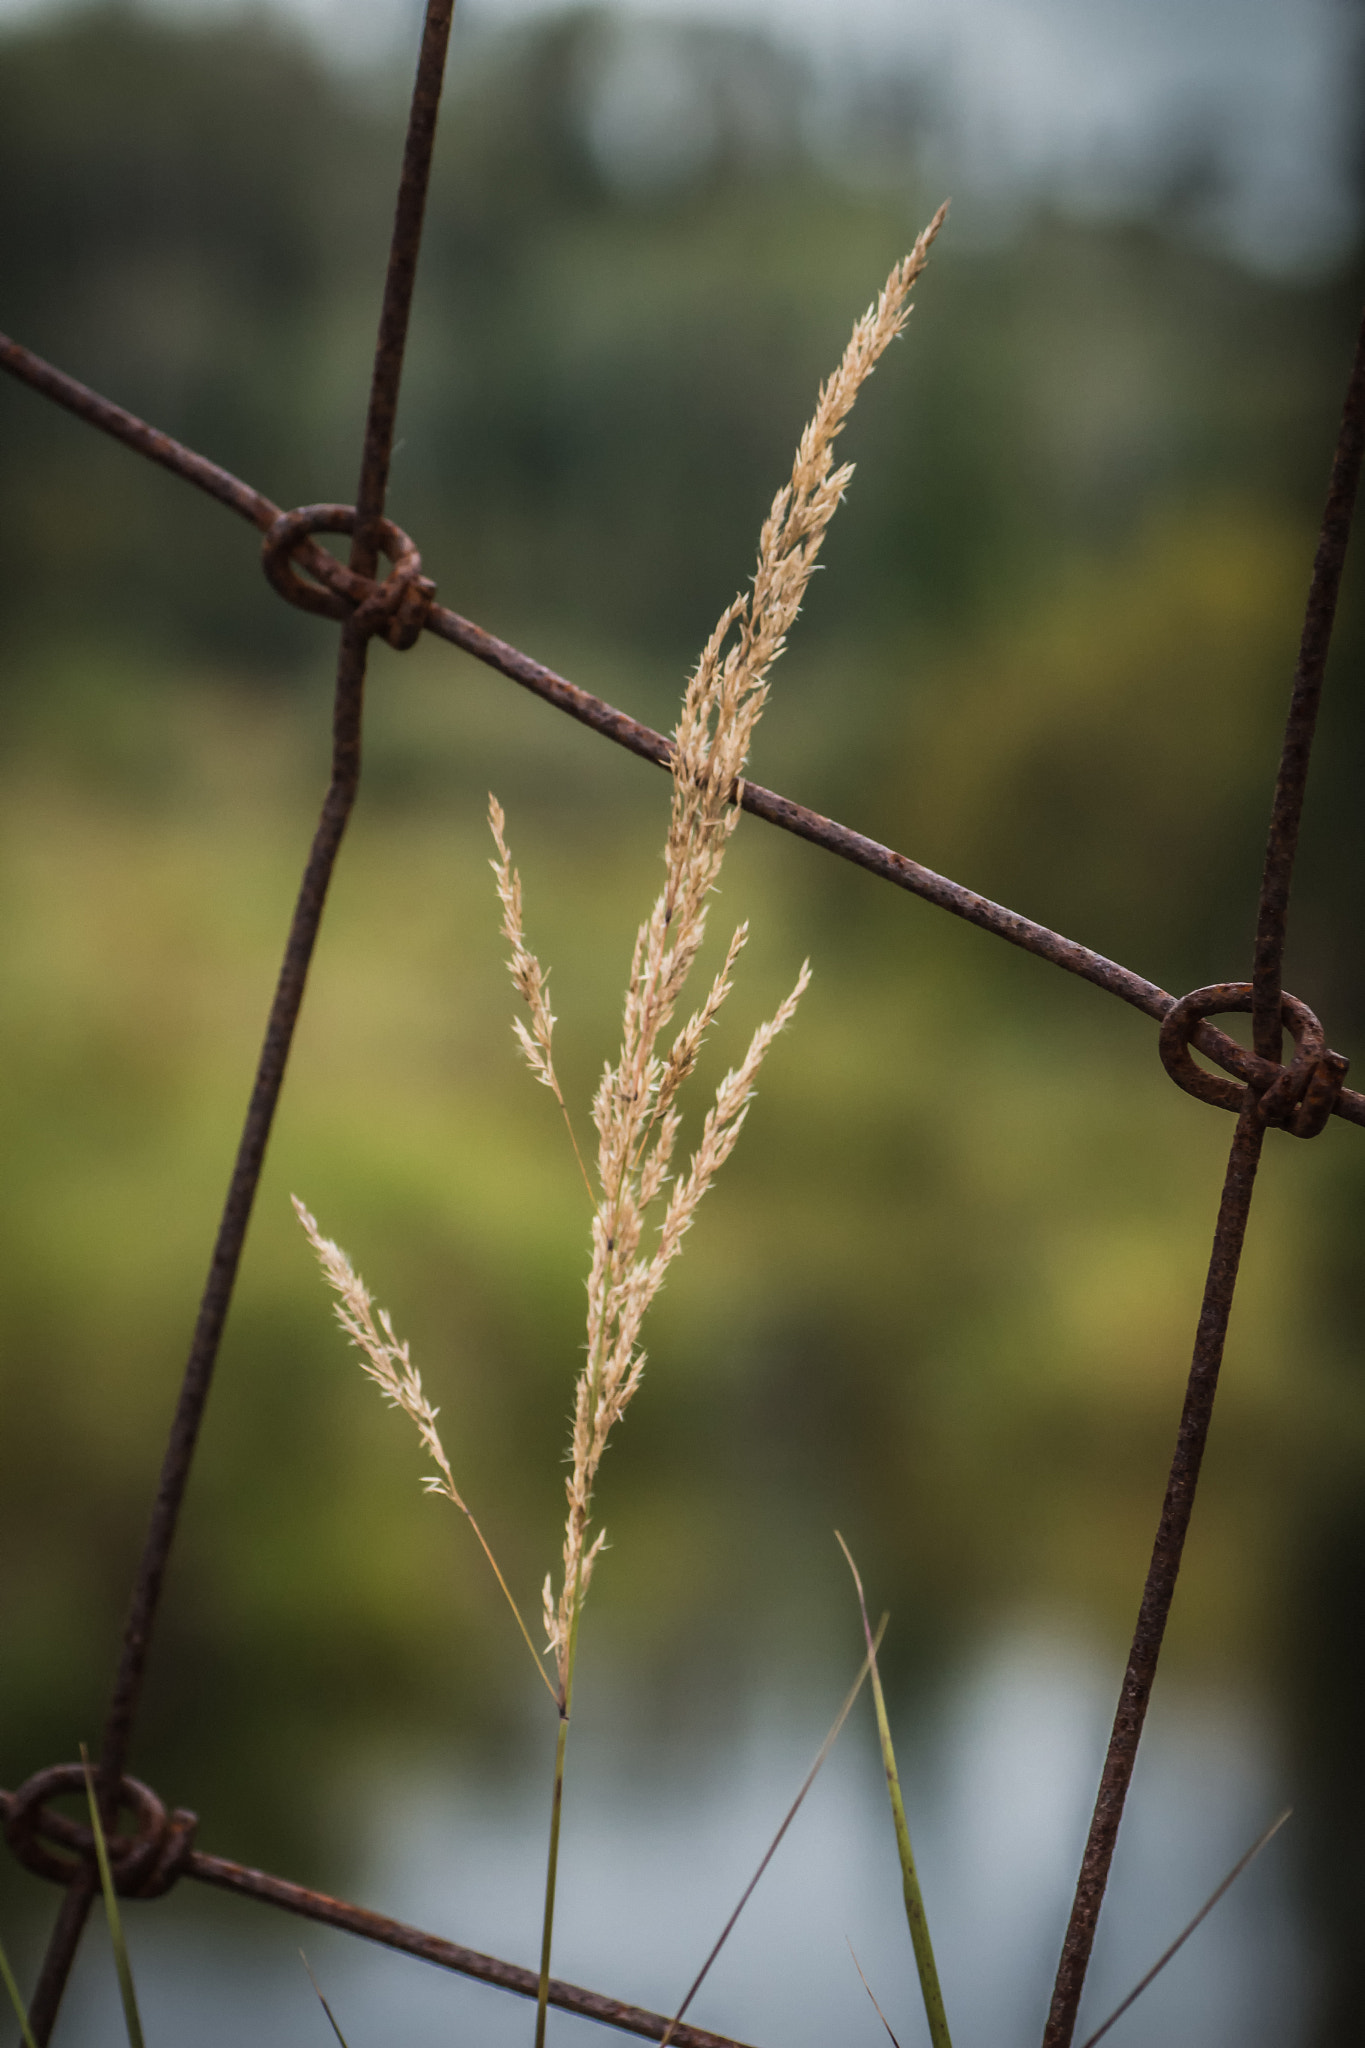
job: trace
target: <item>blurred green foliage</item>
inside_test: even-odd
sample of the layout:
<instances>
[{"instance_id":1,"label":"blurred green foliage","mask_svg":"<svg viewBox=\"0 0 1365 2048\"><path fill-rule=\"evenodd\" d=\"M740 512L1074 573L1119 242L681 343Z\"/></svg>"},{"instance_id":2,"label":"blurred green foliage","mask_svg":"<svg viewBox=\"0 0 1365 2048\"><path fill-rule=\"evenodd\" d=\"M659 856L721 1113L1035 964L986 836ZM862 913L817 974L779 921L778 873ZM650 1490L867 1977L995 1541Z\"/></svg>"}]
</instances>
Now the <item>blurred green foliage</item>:
<instances>
[{"instance_id":1,"label":"blurred green foliage","mask_svg":"<svg viewBox=\"0 0 1365 2048\"><path fill-rule=\"evenodd\" d=\"M638 1666L680 1740L707 1714L688 1675L780 1659L785 1639L852 1643L834 1521L896 1617L886 1659L899 1684L928 1683L954 1645L1011 1607L1063 1612L1121 1642L1146 1562L1230 1126L1165 1081L1145 1019L804 847L743 826L717 916L752 916L755 938L712 1073L810 953L817 980L649 1332L650 1378L603 1488L613 1547L593 1591L597 1655ZM442 1405L457 1476L528 1598L557 1550L563 1425L579 1342L585 1215L562 1133L514 1057L481 813L490 785L506 804L533 940L553 969L565 1070L582 1105L611 1040L634 925L650 900L667 799L663 780L442 647L374 659L367 782L330 908L196 1473L138 1760L226 1852L316 1865L316 1818L336 1773L379 1742L511 1743L524 1722L518 1652L463 1527L418 1494L416 1448L350 1366L285 1199L300 1192L390 1306ZM1004 243L948 227L904 343L879 372L847 437L860 470L758 740L756 774L1179 989L1238 974L1246 956L1276 744L1361 277L1275 284L1198 248L1175 213L1156 223L1029 219ZM216 508L15 387L0 389L3 686L0 1283L0 1778L9 1783L92 1736L290 901L325 768L329 634L267 591L250 536ZM689 659L751 561L759 521L848 326L936 200L909 168L896 180L843 179L803 141L800 68L747 37L668 31L711 99L710 149L672 184L630 187L594 151L584 94L614 26L591 13L455 49L390 504L452 604L636 713L666 724ZM9 33L0 47L0 272L6 330L289 504L350 496L400 128L390 83L343 81L262 21L187 33L111 8ZM1271 1145L1171 1654L1276 1683L1302 1726L1300 1776L1346 1750L1340 1629L1363 1572L1348 1508L1365 1470L1358 1238L1365 1165L1357 1133L1337 1123L1313 1146ZM1360 579L1348 598L1312 797L1289 978L1349 1052L1365 1019L1358 933Z\"/></svg>"}]
</instances>

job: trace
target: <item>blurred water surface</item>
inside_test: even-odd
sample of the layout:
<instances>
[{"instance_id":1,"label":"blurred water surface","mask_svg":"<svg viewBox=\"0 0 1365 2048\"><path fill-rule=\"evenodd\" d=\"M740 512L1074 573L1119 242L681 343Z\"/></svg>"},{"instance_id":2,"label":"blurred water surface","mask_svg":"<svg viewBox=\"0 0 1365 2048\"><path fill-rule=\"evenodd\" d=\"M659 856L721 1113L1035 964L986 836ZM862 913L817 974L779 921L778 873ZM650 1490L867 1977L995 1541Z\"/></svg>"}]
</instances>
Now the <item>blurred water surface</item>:
<instances>
[{"instance_id":1,"label":"blurred water surface","mask_svg":"<svg viewBox=\"0 0 1365 2048\"><path fill-rule=\"evenodd\" d=\"M1078 1646L1039 1626L991 1641L945 1685L928 1731L902 1727L921 1869L955 2038L966 2048L1021 2048L1037 2038L1110 1704L1109 1673ZM675 2008L803 1778L835 1691L819 1675L789 1673L784 1689L753 1700L748 1725L716 1755L662 1751L617 1697L577 1758L557 1936L560 1974L668 2012ZM691 2010L696 2021L756 2042L874 2041L882 2031L849 1956L850 1946L902 2042L925 2039L899 1894L899 1875L868 1711L827 1766ZM524 2042L530 2013L526 2003L302 1924L277 1926L259 1908L196 1896L161 1914L133 1909L132 1935L148 2037L228 2044L248 2033L265 2048L328 2037L297 1954L300 1940L351 2043L400 2036L415 2045L468 2037L490 2044ZM1177 1690L1153 1725L1087 2005L1093 2025L1130 1989L1263 1825L1278 1772L1264 1735L1233 1699ZM526 1769L507 1779L451 1777L437 1760L361 1789L366 1836L360 1892L389 1910L491 1953L525 1959L538 1951L537 1893L544 1857L544 1786ZM1305 1976L1304 1940L1281 1847L1230 1895L1125 2023L1123 2038L1141 2048L1179 2038L1226 2048L1289 2048L1305 2036L1294 1988ZM89 1943L63 2036L78 2048L108 2039L110 1959L99 1934ZM589 2023L558 2013L551 2032L565 2044L597 2038Z\"/></svg>"}]
</instances>

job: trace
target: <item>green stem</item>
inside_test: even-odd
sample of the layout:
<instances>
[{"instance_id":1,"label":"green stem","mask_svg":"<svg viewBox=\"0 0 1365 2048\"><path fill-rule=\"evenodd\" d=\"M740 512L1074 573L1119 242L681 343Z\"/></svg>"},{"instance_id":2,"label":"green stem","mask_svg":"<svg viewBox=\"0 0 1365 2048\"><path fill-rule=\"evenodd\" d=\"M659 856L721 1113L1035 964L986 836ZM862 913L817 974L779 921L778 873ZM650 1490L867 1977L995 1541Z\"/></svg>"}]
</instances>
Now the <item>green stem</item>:
<instances>
[{"instance_id":1,"label":"green stem","mask_svg":"<svg viewBox=\"0 0 1365 2048\"><path fill-rule=\"evenodd\" d=\"M105 1833L87 1751L82 1743L81 1756L85 1774L88 1804L101 1885L123 2007L129 2048L145 2048L132 1975L108 1853Z\"/></svg>"},{"instance_id":2,"label":"green stem","mask_svg":"<svg viewBox=\"0 0 1365 2048\"><path fill-rule=\"evenodd\" d=\"M877 1664L874 1657L871 1674L876 1713L902 1871L905 1908L933 2048L951 2048L951 2040L921 1890L911 1844Z\"/></svg>"},{"instance_id":3,"label":"green stem","mask_svg":"<svg viewBox=\"0 0 1365 2048\"><path fill-rule=\"evenodd\" d=\"M4 1984L20 2027L24 2048L37 2048L29 2026L25 2007L10 1965L2 1945L0 1945L0 1979Z\"/></svg>"},{"instance_id":4,"label":"green stem","mask_svg":"<svg viewBox=\"0 0 1365 2048\"><path fill-rule=\"evenodd\" d=\"M510 1591L494 1555L473 1514L452 1487L449 1496L464 1514L484 1553L511 1610L539 1677L558 1707L558 1696L535 1646L517 1603Z\"/></svg>"},{"instance_id":5,"label":"green stem","mask_svg":"<svg viewBox=\"0 0 1365 2048\"><path fill-rule=\"evenodd\" d=\"M834 1532L853 1573L867 1642L875 1709L902 1874L905 1909L933 2048L952 2048L944 2004L906 1818L877 1658L860 1576L841 1534Z\"/></svg>"},{"instance_id":6,"label":"green stem","mask_svg":"<svg viewBox=\"0 0 1365 2048\"><path fill-rule=\"evenodd\" d=\"M569 1723L567 1711L563 1711L559 1722L547 1863L546 1885L535 2037L535 2048L544 2048L548 2006L551 1952L555 1903L565 1760Z\"/></svg>"},{"instance_id":7,"label":"green stem","mask_svg":"<svg viewBox=\"0 0 1365 2048\"><path fill-rule=\"evenodd\" d=\"M560 1709L547 1862L545 1901L537 2005L535 2048L544 2048L548 2003L548 1997L566 1752L572 1703L579 1626L583 1597L580 1548L580 1562L575 1575L568 1644L565 1657L563 1691Z\"/></svg>"},{"instance_id":8,"label":"green stem","mask_svg":"<svg viewBox=\"0 0 1365 2048\"><path fill-rule=\"evenodd\" d=\"M570 1619L559 1702L560 1721L558 1733L547 1860L546 1881L534 2048L544 2048L546 2029L566 1750L571 1711L580 1619L584 1592L582 1566L587 1544L591 1499L590 1492L579 1541L570 1608ZM588 1364L590 1411L595 1418L600 1392L605 1343L604 1333L599 1332ZM608 1292L615 1275L615 1254L607 1274ZM620 1198L619 1180L615 1200Z\"/></svg>"},{"instance_id":9,"label":"green stem","mask_svg":"<svg viewBox=\"0 0 1365 2048\"><path fill-rule=\"evenodd\" d=\"M341 2048L349 2048L345 2038L304 1951L300 1947L299 1954L323 2011Z\"/></svg>"}]
</instances>

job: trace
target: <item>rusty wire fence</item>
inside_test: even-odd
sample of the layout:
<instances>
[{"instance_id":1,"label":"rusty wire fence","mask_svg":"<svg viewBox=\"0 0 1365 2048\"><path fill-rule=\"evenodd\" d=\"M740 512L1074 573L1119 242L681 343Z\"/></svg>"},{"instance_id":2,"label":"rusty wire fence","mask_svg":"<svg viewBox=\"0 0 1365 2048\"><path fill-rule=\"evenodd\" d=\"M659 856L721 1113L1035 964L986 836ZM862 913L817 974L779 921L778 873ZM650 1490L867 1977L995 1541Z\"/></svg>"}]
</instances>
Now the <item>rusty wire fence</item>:
<instances>
[{"instance_id":1,"label":"rusty wire fence","mask_svg":"<svg viewBox=\"0 0 1365 2048\"><path fill-rule=\"evenodd\" d=\"M207 494L262 531L264 573L285 601L339 625L330 778L298 893L133 1589L106 1717L96 1777L119 1892L146 1900L187 1878L252 1898L524 1996L536 1997L536 1973L199 1848L194 1814L166 1806L126 1769L164 1583L253 1204L333 870L358 789L367 647L376 635L401 652L430 632L640 757L668 769L671 742L439 603L414 542L384 516L395 421L454 0L428 0L409 114L354 505L314 504L286 512L236 477L0 334L0 366L32 389ZM1348 1059L1328 1047L1320 1020L1281 984L1293 871L1313 739L1365 442L1365 324L1352 365L1313 573L1273 801L1249 979L1217 983L1177 998L1129 969L778 793L745 780L734 793L743 809L1117 996L1158 1023L1160 1059L1177 1086L1236 1118L1173 1456L1046 2023L1043 2048L1069 2048L1194 1504L1257 1171L1268 1131L1312 1139L1336 1116L1365 1127L1365 1096L1344 1086ZM19 1863L63 1892L30 2010L33 2035L47 2043L99 1883L91 1832L50 1803L85 1784L78 1763L46 1768L0 1798L6 1842ZM554 1979L549 2003L607 2026L689 2048L736 2048L727 2038ZM1251 1014L1254 1050L1246 1050L1212 1020L1228 1013ZM319 533L350 538L345 564L316 541ZM1196 1064L1193 1047L1220 1071Z\"/></svg>"}]
</instances>

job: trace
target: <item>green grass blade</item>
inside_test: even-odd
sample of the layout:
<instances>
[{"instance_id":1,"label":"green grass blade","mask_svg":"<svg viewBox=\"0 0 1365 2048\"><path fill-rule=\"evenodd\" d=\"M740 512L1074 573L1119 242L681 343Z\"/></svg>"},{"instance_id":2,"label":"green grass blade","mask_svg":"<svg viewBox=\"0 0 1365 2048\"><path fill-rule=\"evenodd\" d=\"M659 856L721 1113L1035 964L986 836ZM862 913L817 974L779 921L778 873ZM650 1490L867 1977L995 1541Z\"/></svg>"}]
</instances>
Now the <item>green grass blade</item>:
<instances>
[{"instance_id":1,"label":"green grass blade","mask_svg":"<svg viewBox=\"0 0 1365 2048\"><path fill-rule=\"evenodd\" d=\"M87 1795L101 1884L123 2006L126 2027L130 2048L145 2048L133 1981L105 1837L87 1751L83 1744L81 1751L86 1781Z\"/></svg>"},{"instance_id":2,"label":"green grass blade","mask_svg":"<svg viewBox=\"0 0 1365 2048\"><path fill-rule=\"evenodd\" d=\"M951 2039L906 1818L874 1643L860 1575L841 1534L834 1532L852 1571L867 1641L875 1709L901 1867L906 1914L933 2048L951 2048Z\"/></svg>"},{"instance_id":3,"label":"green grass blade","mask_svg":"<svg viewBox=\"0 0 1365 2048\"><path fill-rule=\"evenodd\" d=\"M28 2023L26 2010L4 1948L0 1943L0 1974L19 2023L24 2048L37 2048Z\"/></svg>"},{"instance_id":4,"label":"green grass blade","mask_svg":"<svg viewBox=\"0 0 1365 2048\"><path fill-rule=\"evenodd\" d=\"M547 1853L547 1868L534 2042L534 2048L544 2048L546 2034L554 1917L557 1891L557 1879L567 1739L569 1726L568 1712L564 1709L561 1713L558 1731L550 1829Z\"/></svg>"},{"instance_id":5,"label":"green grass blade","mask_svg":"<svg viewBox=\"0 0 1365 2048\"><path fill-rule=\"evenodd\" d=\"M794 1800L743 1893L661 2039L660 2048L668 2048L676 2030L729 1937L739 1917L767 1868L817 1777L854 1705L870 1667L870 1659L865 1657L862 1667ZM883 1616L875 1640L879 1642L887 1621Z\"/></svg>"},{"instance_id":6,"label":"green grass blade","mask_svg":"<svg viewBox=\"0 0 1365 2048\"><path fill-rule=\"evenodd\" d=\"M343 2034L304 1951L300 1949L299 1953L304 1966L323 2011L341 2048L349 2048Z\"/></svg>"}]
</instances>

